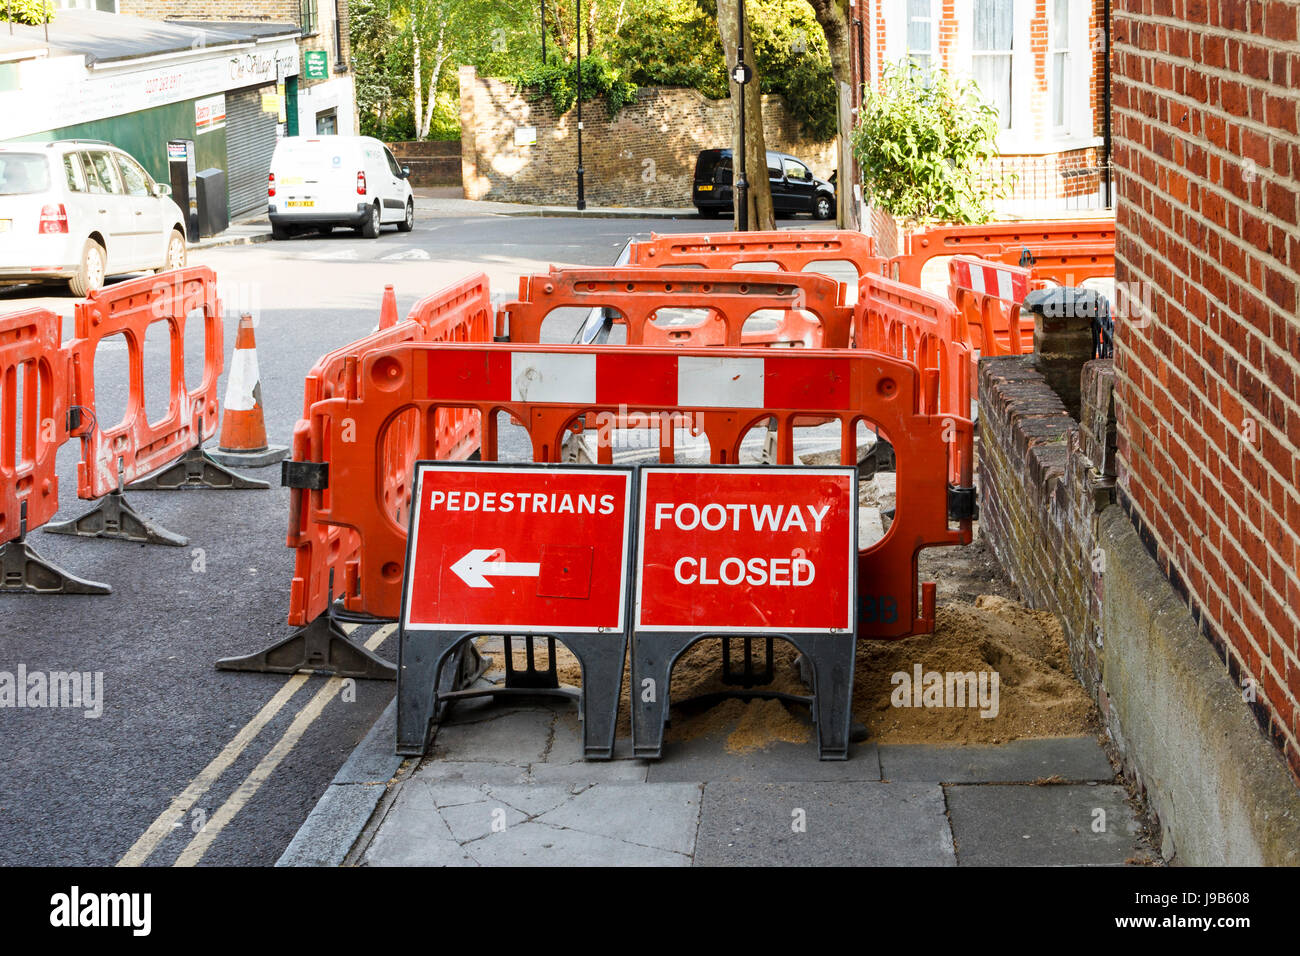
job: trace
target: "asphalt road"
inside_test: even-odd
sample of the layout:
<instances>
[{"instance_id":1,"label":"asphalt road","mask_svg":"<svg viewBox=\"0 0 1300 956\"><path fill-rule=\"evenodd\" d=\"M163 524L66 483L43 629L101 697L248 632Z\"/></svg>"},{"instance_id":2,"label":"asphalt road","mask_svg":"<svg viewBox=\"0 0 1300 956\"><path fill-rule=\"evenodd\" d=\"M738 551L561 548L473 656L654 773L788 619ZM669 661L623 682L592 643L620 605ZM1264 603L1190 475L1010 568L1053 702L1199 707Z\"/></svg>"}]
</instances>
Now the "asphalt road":
<instances>
[{"instance_id":1,"label":"asphalt road","mask_svg":"<svg viewBox=\"0 0 1300 956\"><path fill-rule=\"evenodd\" d=\"M78 575L113 585L113 595L100 597L0 595L0 701L6 674L69 671L103 674L102 716L88 717L73 709L0 707L4 754L0 776L0 864L271 864L278 858L333 776L395 691L390 682L357 681L354 688L322 676L298 677L218 672L214 659L253 651L291 633L285 622L293 555L284 545L289 496L278 484L278 467L247 472L273 484L263 491L129 492L128 501L147 518L190 540L186 547L165 547L33 533L29 541L42 555ZM227 360L240 310L254 311L268 433L273 443L287 444L301 408L303 377L320 355L367 333L376 325L383 286L394 284L401 315L420 297L474 271L486 271L495 290L513 295L519 276L555 263L608 264L631 235L716 229L703 221L511 218L421 219L410 235L387 230L373 242L342 231L330 236L207 250L190 258L215 269L222 283ZM126 349L105 344L95 362L100 421L126 408ZM73 297L57 289L0 289L0 314L39 305L65 315L64 338L71 337ZM89 504L76 498L77 442L69 442L59 453L61 520L79 516ZM150 336L145 348L146 408L164 407L167 346ZM392 659L397 641L372 627L358 633ZM548 338L568 340L576 314L548 330ZM523 454L522 442L502 447Z\"/></svg>"}]
</instances>

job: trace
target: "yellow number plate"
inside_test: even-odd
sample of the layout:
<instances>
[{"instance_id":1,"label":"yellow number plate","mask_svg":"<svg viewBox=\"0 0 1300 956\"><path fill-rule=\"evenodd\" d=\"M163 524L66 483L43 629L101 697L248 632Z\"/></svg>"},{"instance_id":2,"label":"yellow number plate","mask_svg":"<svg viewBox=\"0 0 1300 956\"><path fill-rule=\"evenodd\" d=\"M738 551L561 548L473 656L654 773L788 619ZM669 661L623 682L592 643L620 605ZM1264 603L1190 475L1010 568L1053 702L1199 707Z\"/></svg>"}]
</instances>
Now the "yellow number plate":
<instances>
[{"instance_id":1,"label":"yellow number plate","mask_svg":"<svg viewBox=\"0 0 1300 956\"><path fill-rule=\"evenodd\" d=\"M701 185L696 188L700 191L712 191L713 187L712 185Z\"/></svg>"},{"instance_id":2,"label":"yellow number plate","mask_svg":"<svg viewBox=\"0 0 1300 956\"><path fill-rule=\"evenodd\" d=\"M314 207L314 200L289 200L287 205L291 207Z\"/></svg>"}]
</instances>

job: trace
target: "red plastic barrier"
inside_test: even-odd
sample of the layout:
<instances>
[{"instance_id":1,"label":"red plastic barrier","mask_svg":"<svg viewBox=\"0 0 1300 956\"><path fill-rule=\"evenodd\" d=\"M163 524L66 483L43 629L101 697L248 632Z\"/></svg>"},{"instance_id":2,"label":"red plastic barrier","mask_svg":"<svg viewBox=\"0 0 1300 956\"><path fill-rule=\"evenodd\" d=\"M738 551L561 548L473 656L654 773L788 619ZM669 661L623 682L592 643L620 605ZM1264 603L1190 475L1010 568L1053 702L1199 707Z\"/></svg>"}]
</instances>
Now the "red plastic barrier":
<instances>
[{"instance_id":1,"label":"red plastic barrier","mask_svg":"<svg viewBox=\"0 0 1300 956\"><path fill-rule=\"evenodd\" d=\"M771 263L788 272L799 272L816 263L846 261L853 264L859 276L883 273L887 260L875 254L874 239L859 232L843 230L779 230L767 231L664 235L652 233L649 241L631 243L629 265L651 267L698 267L708 269L732 268L741 263Z\"/></svg>"},{"instance_id":2,"label":"red plastic barrier","mask_svg":"<svg viewBox=\"0 0 1300 956\"><path fill-rule=\"evenodd\" d=\"M404 343L431 341L490 341L492 314L487 277L479 273L419 301L404 320L333 351L320 358L305 378L303 414L294 429L292 460L302 462L327 460L318 456L325 437L313 431L311 410L317 402L344 395L357 359L371 351ZM291 585L288 624L302 627L329 609L333 577L333 596L356 593L359 586L357 571L360 538L352 529L324 524L312 518L313 505L328 504L331 490L291 489L290 521L286 544L295 551L294 575ZM384 475L376 490L378 507L404 520L409 504L415 429L410 420L401 420L390 429L376 460ZM479 444L478 417L459 410L440 409L435 416L434 456L446 459L467 458Z\"/></svg>"},{"instance_id":3,"label":"red plastic barrier","mask_svg":"<svg viewBox=\"0 0 1300 956\"><path fill-rule=\"evenodd\" d=\"M926 262L937 256L964 255L1017 263L1025 248L1036 257L1040 248L1058 248L1070 246L1107 247L1113 250L1115 237L1114 219L1085 219L1079 220L1004 222L975 225L934 227L912 235L909 240L909 253L889 259L887 275L900 281L917 286L921 285L921 273ZM1004 260L1003 255L1015 257Z\"/></svg>"},{"instance_id":4,"label":"red plastic barrier","mask_svg":"<svg viewBox=\"0 0 1300 956\"><path fill-rule=\"evenodd\" d=\"M867 350L742 350L612 347L411 344L370 351L349 368L349 381L339 397L317 402L312 409L313 460L328 461L330 492L312 512L313 521L349 527L359 533L359 593L347 595L347 608L385 618L399 614L406 525L379 505L384 472L377 464L391 424L410 412L418 428L418 454L432 458L434 437L426 425L438 407L473 408L484 423L483 458L497 458L496 415L505 410L530 432L536 461L559 461L565 433L589 412L617 413L625 408L691 414L709 437L715 464L735 463L746 431L776 417L778 464L793 463L793 423L806 418L840 420L842 461L856 463L856 424L867 421L894 444L900 471L896 516L886 537L861 554L859 568L864 613L860 635L889 639L932 629L934 586L917 587L916 554L924 546L969 542L969 520L950 529L947 508L952 456L971 461L972 428L968 417L930 415L921 410L922 376L910 362Z\"/></svg>"},{"instance_id":5,"label":"red plastic barrier","mask_svg":"<svg viewBox=\"0 0 1300 956\"><path fill-rule=\"evenodd\" d=\"M950 301L905 284L881 276L867 275L860 281L857 310L866 348L911 361L920 370L922 385L921 410L929 414L970 418L973 364L971 350L955 307ZM962 448L956 448L950 459L953 469L949 477L953 483L965 487L971 486L972 461Z\"/></svg>"},{"instance_id":6,"label":"red plastic barrier","mask_svg":"<svg viewBox=\"0 0 1300 956\"><path fill-rule=\"evenodd\" d=\"M499 336L508 328L511 343L539 343L543 321L552 310L563 307L616 309L616 321L626 324L628 345L730 346L776 344L796 344L807 348L849 346L853 311L843 304L842 288L832 278L812 273L780 273L685 269L673 271L628 267L593 269L553 269L548 273L520 278L519 300L506 304L496 317ZM697 324L659 324L654 321L659 309L706 309L710 315ZM783 314L774 330L745 329L746 323L757 311L777 311ZM810 322L801 312L811 313L820 323Z\"/></svg>"},{"instance_id":7,"label":"red plastic barrier","mask_svg":"<svg viewBox=\"0 0 1300 956\"><path fill-rule=\"evenodd\" d=\"M1114 278L1114 244L1081 244L1070 246L1039 246L1032 251L1033 260L1029 267L1035 286L1052 285L1071 287L1080 285L1087 279ZM1007 249L998 259L1004 263L1020 265L1023 252L1015 249Z\"/></svg>"},{"instance_id":8,"label":"red plastic barrier","mask_svg":"<svg viewBox=\"0 0 1300 956\"><path fill-rule=\"evenodd\" d=\"M123 483L143 477L167 465L215 434L218 423L217 381L223 367L222 318L215 273L207 267L190 267L96 290L75 308L75 339L64 348L71 358L71 404L95 408L95 353L102 339L121 333L126 341L129 372L129 398L124 420L108 428L102 420L82 434L82 459L78 466L78 495L93 500L118 489L120 469ZM145 408L143 349L147 328L155 323L166 323L171 344L169 398L166 414L151 422ZM202 381L192 389L185 377L184 344L189 312L203 310L205 357Z\"/></svg>"},{"instance_id":9,"label":"red plastic barrier","mask_svg":"<svg viewBox=\"0 0 1300 956\"><path fill-rule=\"evenodd\" d=\"M949 295L958 310L970 346L985 356L1025 354L1033 350L1033 328L1022 329L1020 325L1020 309L1031 283L1030 271L1021 267L958 255L949 262Z\"/></svg>"},{"instance_id":10,"label":"red plastic barrier","mask_svg":"<svg viewBox=\"0 0 1300 956\"><path fill-rule=\"evenodd\" d=\"M31 530L49 521L58 510L57 449L67 437L66 422L67 359L61 348L62 318L48 310L34 309L0 317L0 545L18 537L21 531L21 515L25 503L27 527Z\"/></svg>"}]
</instances>

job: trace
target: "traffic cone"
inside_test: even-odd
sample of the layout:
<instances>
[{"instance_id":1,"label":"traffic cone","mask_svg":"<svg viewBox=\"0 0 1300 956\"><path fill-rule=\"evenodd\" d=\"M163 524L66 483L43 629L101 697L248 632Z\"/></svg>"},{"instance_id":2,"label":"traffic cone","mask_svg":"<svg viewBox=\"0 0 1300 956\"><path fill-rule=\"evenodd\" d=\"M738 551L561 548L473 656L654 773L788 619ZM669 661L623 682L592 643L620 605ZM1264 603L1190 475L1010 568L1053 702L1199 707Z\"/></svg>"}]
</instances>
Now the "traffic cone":
<instances>
[{"instance_id":1,"label":"traffic cone","mask_svg":"<svg viewBox=\"0 0 1300 956\"><path fill-rule=\"evenodd\" d=\"M261 396L260 379L252 317L246 313L241 315L235 345L230 364L224 404L224 413L218 449L208 455L222 464L233 466L256 467L271 465L285 458L289 452L287 446L268 446Z\"/></svg>"},{"instance_id":2,"label":"traffic cone","mask_svg":"<svg viewBox=\"0 0 1300 956\"><path fill-rule=\"evenodd\" d=\"M380 330L386 329L395 326L399 319L394 287L390 284L385 286L381 304L381 311L378 328Z\"/></svg>"}]
</instances>

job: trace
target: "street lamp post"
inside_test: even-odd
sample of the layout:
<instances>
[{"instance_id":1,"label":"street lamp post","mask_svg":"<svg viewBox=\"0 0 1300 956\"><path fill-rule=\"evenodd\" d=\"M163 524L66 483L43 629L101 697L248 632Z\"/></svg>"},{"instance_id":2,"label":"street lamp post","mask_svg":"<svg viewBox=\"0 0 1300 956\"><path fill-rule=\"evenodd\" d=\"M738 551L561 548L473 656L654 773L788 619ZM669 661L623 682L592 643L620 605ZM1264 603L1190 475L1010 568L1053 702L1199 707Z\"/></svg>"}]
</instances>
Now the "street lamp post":
<instances>
[{"instance_id":1,"label":"street lamp post","mask_svg":"<svg viewBox=\"0 0 1300 956\"><path fill-rule=\"evenodd\" d=\"M540 4L541 20L541 55L544 66L547 62L546 37L546 22L545 20L546 6L545 0L541 0Z\"/></svg>"},{"instance_id":2,"label":"street lamp post","mask_svg":"<svg viewBox=\"0 0 1300 956\"><path fill-rule=\"evenodd\" d=\"M582 112L582 79L581 75L582 61L582 31L581 0L578 0L576 7L577 11L576 19L577 35L577 187L577 199L576 208L583 211L586 205L584 191L584 171L582 156L582 135L583 131Z\"/></svg>"},{"instance_id":3,"label":"street lamp post","mask_svg":"<svg viewBox=\"0 0 1300 956\"><path fill-rule=\"evenodd\" d=\"M745 61L744 42L744 0L738 0L737 31L737 56L733 78L738 86L740 111L739 116L739 155L735 164L734 200L737 211L737 231L748 231L749 225L746 136L745 128L746 114L745 86L752 74Z\"/></svg>"}]
</instances>

